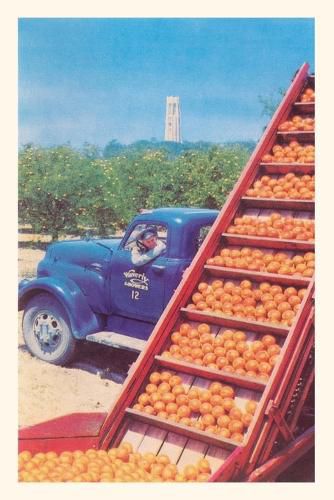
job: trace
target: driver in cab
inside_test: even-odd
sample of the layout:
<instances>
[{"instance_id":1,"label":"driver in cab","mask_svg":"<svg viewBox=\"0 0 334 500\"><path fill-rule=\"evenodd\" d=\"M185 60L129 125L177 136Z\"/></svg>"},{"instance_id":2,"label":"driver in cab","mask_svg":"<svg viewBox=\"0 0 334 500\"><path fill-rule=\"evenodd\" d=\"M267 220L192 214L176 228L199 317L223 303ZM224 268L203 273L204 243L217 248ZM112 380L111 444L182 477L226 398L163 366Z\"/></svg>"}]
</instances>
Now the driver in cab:
<instances>
[{"instance_id":1,"label":"driver in cab","mask_svg":"<svg viewBox=\"0 0 334 500\"><path fill-rule=\"evenodd\" d=\"M158 238L158 233L156 227L152 226L145 229L137 236L136 240L136 244L132 250L131 255L131 261L134 266L141 266L149 262L159 256L166 248L165 243Z\"/></svg>"}]
</instances>

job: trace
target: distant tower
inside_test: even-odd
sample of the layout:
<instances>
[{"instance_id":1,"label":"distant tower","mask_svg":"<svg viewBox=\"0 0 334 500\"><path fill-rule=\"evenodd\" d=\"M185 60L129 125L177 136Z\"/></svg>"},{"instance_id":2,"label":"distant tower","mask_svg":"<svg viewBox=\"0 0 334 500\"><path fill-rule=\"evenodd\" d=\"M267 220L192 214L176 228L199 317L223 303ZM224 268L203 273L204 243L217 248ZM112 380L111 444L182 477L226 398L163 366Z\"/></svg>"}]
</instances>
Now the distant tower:
<instances>
[{"instance_id":1,"label":"distant tower","mask_svg":"<svg viewBox=\"0 0 334 500\"><path fill-rule=\"evenodd\" d=\"M180 101L179 97L173 96L167 96L166 101L166 107L165 130L165 141L181 142L180 116Z\"/></svg>"}]
</instances>

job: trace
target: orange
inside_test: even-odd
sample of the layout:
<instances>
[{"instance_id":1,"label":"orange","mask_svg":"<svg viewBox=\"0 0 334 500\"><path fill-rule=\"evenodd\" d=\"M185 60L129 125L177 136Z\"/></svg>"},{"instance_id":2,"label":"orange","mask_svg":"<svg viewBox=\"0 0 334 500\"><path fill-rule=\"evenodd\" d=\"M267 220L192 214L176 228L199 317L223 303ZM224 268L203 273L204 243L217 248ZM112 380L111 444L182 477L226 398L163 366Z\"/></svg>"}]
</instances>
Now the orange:
<instances>
[{"instance_id":1,"label":"orange","mask_svg":"<svg viewBox=\"0 0 334 500\"><path fill-rule=\"evenodd\" d=\"M190 417L191 413L191 409L186 405L182 405L178 407L177 412L176 412L178 416L182 418L185 417Z\"/></svg>"},{"instance_id":2,"label":"orange","mask_svg":"<svg viewBox=\"0 0 334 500\"><path fill-rule=\"evenodd\" d=\"M182 383L182 379L181 377L177 375L172 375L174 376L170 377L169 382L168 382L171 387L173 387Z\"/></svg>"},{"instance_id":3,"label":"orange","mask_svg":"<svg viewBox=\"0 0 334 500\"><path fill-rule=\"evenodd\" d=\"M194 412L199 412L201 405L202 404L200 400L194 398L189 400L189 408Z\"/></svg>"},{"instance_id":4,"label":"orange","mask_svg":"<svg viewBox=\"0 0 334 500\"><path fill-rule=\"evenodd\" d=\"M200 407L199 410L199 412L202 414L200 415L210 414L212 410L212 405L208 402L203 402Z\"/></svg>"},{"instance_id":5,"label":"orange","mask_svg":"<svg viewBox=\"0 0 334 500\"><path fill-rule=\"evenodd\" d=\"M251 360L246 361L245 368L247 371L256 372L258 369L258 363L255 359L251 359Z\"/></svg>"},{"instance_id":6,"label":"orange","mask_svg":"<svg viewBox=\"0 0 334 500\"><path fill-rule=\"evenodd\" d=\"M153 384L158 384L160 381L160 374L157 372L152 372L149 378L150 382ZM179 332L174 332L177 333Z\"/></svg>"},{"instance_id":7,"label":"orange","mask_svg":"<svg viewBox=\"0 0 334 500\"><path fill-rule=\"evenodd\" d=\"M211 471L211 469L210 464L208 460L204 458L203 458L199 460L198 461L196 465L197 468L200 473L210 473Z\"/></svg>"},{"instance_id":8,"label":"orange","mask_svg":"<svg viewBox=\"0 0 334 500\"><path fill-rule=\"evenodd\" d=\"M231 386L227 385L224 385L221 390L221 392L220 394L222 398L234 398L234 390Z\"/></svg>"},{"instance_id":9,"label":"orange","mask_svg":"<svg viewBox=\"0 0 334 500\"><path fill-rule=\"evenodd\" d=\"M231 418L227 415L222 415L217 418L217 424L220 428L221 427L227 428L231 420Z\"/></svg>"},{"instance_id":10,"label":"orange","mask_svg":"<svg viewBox=\"0 0 334 500\"><path fill-rule=\"evenodd\" d=\"M175 402L176 398L176 395L170 392L165 392L167 393L158 393L162 401L166 404L173 402Z\"/></svg>"},{"instance_id":11,"label":"orange","mask_svg":"<svg viewBox=\"0 0 334 500\"><path fill-rule=\"evenodd\" d=\"M158 392L162 394L165 393L169 392L171 391L171 387L169 383L165 382L161 382L157 388ZM169 376L169 378L168 381L170 378Z\"/></svg>"},{"instance_id":12,"label":"orange","mask_svg":"<svg viewBox=\"0 0 334 500\"><path fill-rule=\"evenodd\" d=\"M169 416L167 412L165 411L159 411L157 414L158 417L163 419L167 419Z\"/></svg>"},{"instance_id":13,"label":"orange","mask_svg":"<svg viewBox=\"0 0 334 500\"><path fill-rule=\"evenodd\" d=\"M180 340L182 337L180 333L181 332L173 332L171 335L171 339L174 344L177 344L181 341ZM157 382L152 382L150 378L150 381L153 383L159 383L160 381L160 376L158 373L159 378L155 378L155 376L153 376L153 380L157 380Z\"/></svg>"},{"instance_id":14,"label":"orange","mask_svg":"<svg viewBox=\"0 0 334 500\"><path fill-rule=\"evenodd\" d=\"M172 375L172 373L168 371L164 371L160 373L160 377L162 382L167 382Z\"/></svg>"},{"instance_id":15,"label":"orange","mask_svg":"<svg viewBox=\"0 0 334 500\"><path fill-rule=\"evenodd\" d=\"M244 437L243 436L241 433L237 432L236 432L232 434L231 434L230 438L235 441L240 442L240 443L243 442Z\"/></svg>"},{"instance_id":16,"label":"orange","mask_svg":"<svg viewBox=\"0 0 334 500\"><path fill-rule=\"evenodd\" d=\"M229 417L234 420L240 420L242 416L242 413L240 409L236 407L233 407L229 412Z\"/></svg>"},{"instance_id":17,"label":"orange","mask_svg":"<svg viewBox=\"0 0 334 500\"><path fill-rule=\"evenodd\" d=\"M194 399L200 398L199 397L200 391L197 387L193 387L188 391L187 395L189 399L189 400Z\"/></svg>"},{"instance_id":18,"label":"orange","mask_svg":"<svg viewBox=\"0 0 334 500\"><path fill-rule=\"evenodd\" d=\"M243 413L241 420L245 427L249 427L250 424L252 420L252 415L249 413L245 413L244 415Z\"/></svg>"},{"instance_id":19,"label":"orange","mask_svg":"<svg viewBox=\"0 0 334 500\"><path fill-rule=\"evenodd\" d=\"M197 478L198 474L198 470L195 466L189 465L188 465L184 468L183 473L184 477L189 481L195 481Z\"/></svg>"},{"instance_id":20,"label":"orange","mask_svg":"<svg viewBox=\"0 0 334 500\"><path fill-rule=\"evenodd\" d=\"M229 424L228 428L233 436L234 433L242 433L243 429L244 429L244 425L240 420L232 419Z\"/></svg>"},{"instance_id":21,"label":"orange","mask_svg":"<svg viewBox=\"0 0 334 500\"><path fill-rule=\"evenodd\" d=\"M177 396L181 394L184 394L186 392L184 387L182 386L184 385L176 385L178 386L174 386L172 390L173 395Z\"/></svg>"},{"instance_id":22,"label":"orange","mask_svg":"<svg viewBox=\"0 0 334 500\"><path fill-rule=\"evenodd\" d=\"M214 406L213 406L212 410L212 414L216 419L225 414L225 411L223 407L224 406L218 405Z\"/></svg>"},{"instance_id":23,"label":"orange","mask_svg":"<svg viewBox=\"0 0 334 500\"><path fill-rule=\"evenodd\" d=\"M165 410L169 415L177 413L178 409L178 405L176 403L172 402L166 404ZM160 411L161 411L164 409L162 408Z\"/></svg>"},{"instance_id":24,"label":"orange","mask_svg":"<svg viewBox=\"0 0 334 500\"><path fill-rule=\"evenodd\" d=\"M148 414L153 415L155 414L155 410L154 409L151 405L148 405L144 407L143 412L147 413Z\"/></svg>"},{"instance_id":25,"label":"orange","mask_svg":"<svg viewBox=\"0 0 334 500\"><path fill-rule=\"evenodd\" d=\"M271 364L265 361L261 361L258 366L258 369L260 373L264 373L269 374L271 372L272 368Z\"/></svg>"},{"instance_id":26,"label":"orange","mask_svg":"<svg viewBox=\"0 0 334 500\"><path fill-rule=\"evenodd\" d=\"M179 330L182 336L186 335L191 328L190 324L186 323L182 323L180 326Z\"/></svg>"},{"instance_id":27,"label":"orange","mask_svg":"<svg viewBox=\"0 0 334 500\"><path fill-rule=\"evenodd\" d=\"M187 405L189 403L189 399L187 395L185 394L181 394L176 396L176 400L175 400L177 405L179 406L183 405Z\"/></svg>"},{"instance_id":28,"label":"orange","mask_svg":"<svg viewBox=\"0 0 334 500\"><path fill-rule=\"evenodd\" d=\"M153 393L155 393L157 391L158 387L157 385L151 383L147 385L145 391L146 389L146 393L150 395ZM162 385L161 383L160 385Z\"/></svg>"},{"instance_id":29,"label":"orange","mask_svg":"<svg viewBox=\"0 0 334 500\"><path fill-rule=\"evenodd\" d=\"M252 415L254 415L257 405L256 401L248 400L245 407L246 411Z\"/></svg>"},{"instance_id":30,"label":"orange","mask_svg":"<svg viewBox=\"0 0 334 500\"><path fill-rule=\"evenodd\" d=\"M224 410L229 412L234 406L235 404L233 399L231 398L225 397L222 403L222 407L223 405Z\"/></svg>"}]
</instances>

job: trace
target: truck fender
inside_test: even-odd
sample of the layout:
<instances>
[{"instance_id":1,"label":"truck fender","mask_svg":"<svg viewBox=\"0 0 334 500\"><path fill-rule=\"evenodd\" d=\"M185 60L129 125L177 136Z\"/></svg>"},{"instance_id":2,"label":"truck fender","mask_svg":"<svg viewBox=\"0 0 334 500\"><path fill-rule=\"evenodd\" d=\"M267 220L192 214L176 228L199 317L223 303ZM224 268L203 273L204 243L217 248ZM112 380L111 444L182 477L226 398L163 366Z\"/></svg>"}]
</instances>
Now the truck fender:
<instances>
[{"instance_id":1,"label":"truck fender","mask_svg":"<svg viewBox=\"0 0 334 500\"><path fill-rule=\"evenodd\" d=\"M73 336L77 339L84 339L89 333L94 333L100 330L99 322L97 317L92 310L89 305L86 298L76 283L69 279L61 279L45 277L29 280L25 280L20 283L19 289L18 306L19 310L24 309L29 300L34 296L42 292L47 292L59 301L66 310L70 323Z\"/></svg>"}]
</instances>

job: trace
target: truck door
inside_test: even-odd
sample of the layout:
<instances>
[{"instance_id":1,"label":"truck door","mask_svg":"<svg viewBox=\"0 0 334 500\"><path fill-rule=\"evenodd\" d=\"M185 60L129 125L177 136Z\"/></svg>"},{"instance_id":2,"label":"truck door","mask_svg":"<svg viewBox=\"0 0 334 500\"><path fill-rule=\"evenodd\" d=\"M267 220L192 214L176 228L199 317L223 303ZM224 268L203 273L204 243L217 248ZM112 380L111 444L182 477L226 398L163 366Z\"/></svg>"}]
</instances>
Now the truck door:
<instances>
[{"instance_id":1,"label":"truck door","mask_svg":"<svg viewBox=\"0 0 334 500\"><path fill-rule=\"evenodd\" d=\"M166 245L166 249L163 253L153 260L142 266L134 266L131 260L131 253L133 248L136 244L136 236L148 226L152 227L155 224L146 224L140 223L135 226L126 240L122 242L121 246L114 254L111 261L110 292L111 311L115 314L140 320L155 323L159 318L164 309L165 285L167 266L167 258L168 242L167 227L158 225L158 238L162 240Z\"/></svg>"}]
</instances>

